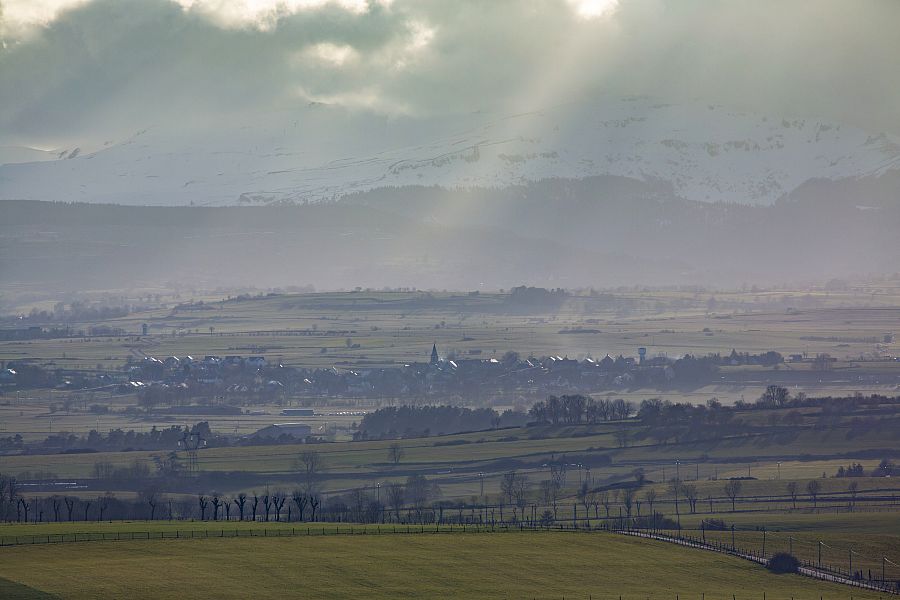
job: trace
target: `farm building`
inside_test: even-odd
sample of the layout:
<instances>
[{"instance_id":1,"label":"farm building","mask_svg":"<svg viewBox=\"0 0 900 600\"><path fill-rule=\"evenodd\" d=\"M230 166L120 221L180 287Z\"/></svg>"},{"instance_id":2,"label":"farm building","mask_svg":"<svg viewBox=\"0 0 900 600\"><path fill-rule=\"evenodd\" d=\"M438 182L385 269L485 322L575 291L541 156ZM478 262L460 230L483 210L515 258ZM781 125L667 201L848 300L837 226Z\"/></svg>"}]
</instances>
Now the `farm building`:
<instances>
[{"instance_id":1,"label":"farm building","mask_svg":"<svg viewBox=\"0 0 900 600\"><path fill-rule=\"evenodd\" d=\"M276 423L263 428L254 433L250 437L258 439L261 438L272 438L276 439L284 435L288 435L297 438L305 438L311 434L311 426L306 424L298 423Z\"/></svg>"},{"instance_id":2,"label":"farm building","mask_svg":"<svg viewBox=\"0 0 900 600\"><path fill-rule=\"evenodd\" d=\"M281 414L284 416L294 416L309 417L314 416L314 410L311 408L289 408L281 410Z\"/></svg>"}]
</instances>

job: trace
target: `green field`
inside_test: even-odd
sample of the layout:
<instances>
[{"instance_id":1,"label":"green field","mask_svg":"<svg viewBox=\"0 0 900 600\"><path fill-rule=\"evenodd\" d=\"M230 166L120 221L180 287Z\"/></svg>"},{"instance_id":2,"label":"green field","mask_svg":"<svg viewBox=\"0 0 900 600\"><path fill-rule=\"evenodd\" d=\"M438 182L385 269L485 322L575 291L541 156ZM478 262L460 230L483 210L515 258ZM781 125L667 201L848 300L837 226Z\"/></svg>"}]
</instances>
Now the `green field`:
<instances>
[{"instance_id":1,"label":"green field","mask_svg":"<svg viewBox=\"0 0 900 600\"><path fill-rule=\"evenodd\" d=\"M879 578L884 565L886 579L900 580L900 512L857 512L853 513L803 512L753 512L686 515L681 516L682 534L730 547L734 538L735 547L769 556L777 552L790 552L802 560L817 565L819 560L819 543L822 542L821 565L843 571L849 570L851 553L853 570L870 571ZM700 531L700 521L709 518L721 519L729 526L733 523L736 530L733 538L730 531ZM671 535L678 535L673 531L667 531Z\"/></svg>"},{"instance_id":2,"label":"green field","mask_svg":"<svg viewBox=\"0 0 900 600\"><path fill-rule=\"evenodd\" d=\"M742 597L793 598L874 598L878 596L793 575L774 576L761 567L736 558L654 542L601 533L522 532L489 534L428 534L274 538L100 542L5 548L0 549L0 578L61 598L127 597L132 598L174 598L178 597L257 598L293 597L316 598L588 598L700 597L719 598ZM4 598L21 597L8 588Z\"/></svg>"},{"instance_id":3,"label":"green field","mask_svg":"<svg viewBox=\"0 0 900 600\"><path fill-rule=\"evenodd\" d=\"M422 472L441 485L445 499L468 499L480 493L479 471L485 473L485 493L497 493L501 474L512 467L530 475L533 485L548 477L546 463L553 457L566 457L571 462L566 489L572 495L583 478L589 478L594 485L630 480L635 469L643 469L648 481L669 482L676 474L675 459L680 460L680 478L696 486L705 512L707 495L715 499L715 510L724 510L724 478L746 475L748 466L756 480L744 481L739 507L743 510L755 508L746 501L747 496L781 496L778 508L791 508L785 485L791 480L800 481L797 508L808 508L811 504L803 490L807 479L820 479L822 493L848 500L847 489L849 480L832 478L837 468L852 461L848 458L834 458L837 454L888 451L898 443L894 432L881 431L850 439L843 427L829 431L773 427L769 433L706 441L661 444L640 436L644 428L634 423L588 426L532 427L400 440L405 455L396 467L388 461L387 450L394 440L326 443L314 446L322 461L323 491L335 492L405 478L409 472ZM210 448L199 452L199 472L211 476L245 474L259 480L258 486L291 487L297 480L297 459L308 445ZM153 471L153 458L166 453L137 451L104 453L7 456L0 458L0 472L15 474L27 472L51 472L62 477L91 477L95 463L107 462L120 467L143 461ZM877 489L900 495L900 491L890 478L858 478L860 498ZM636 439L624 448L617 442L616 434L624 426ZM665 483L656 483L661 502L672 502ZM219 492L237 491L225 478L215 486ZM862 459L867 470L875 467L878 459ZM781 479L777 479L779 460L781 464Z\"/></svg>"}]
</instances>

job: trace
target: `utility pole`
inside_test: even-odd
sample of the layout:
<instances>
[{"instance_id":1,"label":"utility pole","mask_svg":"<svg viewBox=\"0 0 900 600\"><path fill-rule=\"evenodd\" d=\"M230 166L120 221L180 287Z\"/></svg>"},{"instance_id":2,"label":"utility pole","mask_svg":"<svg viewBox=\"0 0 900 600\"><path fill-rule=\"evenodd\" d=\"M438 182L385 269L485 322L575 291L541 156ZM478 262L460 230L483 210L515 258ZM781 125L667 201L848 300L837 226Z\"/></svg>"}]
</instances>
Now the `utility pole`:
<instances>
[{"instance_id":1,"label":"utility pole","mask_svg":"<svg viewBox=\"0 0 900 600\"><path fill-rule=\"evenodd\" d=\"M676 470L676 476L674 485L675 499L675 507L676 513L679 517L680 522L680 515L678 498L678 494L680 485L680 481L679 460L677 459L675 460Z\"/></svg>"}]
</instances>

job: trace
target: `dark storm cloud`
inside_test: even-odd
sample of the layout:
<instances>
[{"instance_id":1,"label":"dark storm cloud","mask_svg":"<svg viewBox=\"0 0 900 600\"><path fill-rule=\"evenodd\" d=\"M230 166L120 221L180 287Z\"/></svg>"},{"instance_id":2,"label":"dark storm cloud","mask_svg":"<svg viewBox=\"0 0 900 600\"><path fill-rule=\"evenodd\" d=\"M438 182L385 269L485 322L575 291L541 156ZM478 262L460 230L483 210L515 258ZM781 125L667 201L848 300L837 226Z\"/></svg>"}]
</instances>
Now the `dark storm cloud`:
<instances>
[{"instance_id":1,"label":"dark storm cloud","mask_svg":"<svg viewBox=\"0 0 900 600\"><path fill-rule=\"evenodd\" d=\"M648 94L665 99L728 103L759 112L827 117L878 130L900 131L900 68L900 38L893 29L900 20L900 1L791 0L781 1L621 0L603 17L584 18L576 1L540 0L531 2L458 0L448 1L398 0L355 7L348 2L320 3L234 17L246 3L208 0L187 8L170 0L89 0L53 15L46 24L23 31L12 27L8 0L4 44L0 57L0 134L12 143L45 144L84 137L120 136L161 123L185 129L235 117L321 101L390 114L435 115L484 109L517 110L562 102L576 94Z\"/></svg>"}]
</instances>

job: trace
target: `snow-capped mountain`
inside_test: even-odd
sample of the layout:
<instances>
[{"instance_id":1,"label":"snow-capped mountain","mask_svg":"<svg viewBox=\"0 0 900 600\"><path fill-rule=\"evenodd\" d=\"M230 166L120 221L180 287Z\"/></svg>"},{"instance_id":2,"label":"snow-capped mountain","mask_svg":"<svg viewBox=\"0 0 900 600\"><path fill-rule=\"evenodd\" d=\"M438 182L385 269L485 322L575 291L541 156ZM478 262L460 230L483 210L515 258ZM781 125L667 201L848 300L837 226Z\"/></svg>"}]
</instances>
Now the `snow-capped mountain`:
<instances>
[{"instance_id":1,"label":"snow-capped mountain","mask_svg":"<svg viewBox=\"0 0 900 600\"><path fill-rule=\"evenodd\" d=\"M692 104L662 104L646 97L573 103L512 115L480 113L442 119L376 117L320 105L262 116L242 124L199 125L190 131L153 127L93 151L75 147L55 152L50 161L8 161L0 167L0 198L162 205L229 205L245 203L318 202L334 200L348 194L389 186L502 187L550 178L580 178L612 174L666 185L675 195L691 200L770 204L809 181L877 176L900 167L900 140L891 136L813 119L776 117L738 112L719 106Z\"/></svg>"}]
</instances>

